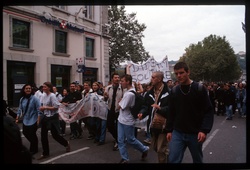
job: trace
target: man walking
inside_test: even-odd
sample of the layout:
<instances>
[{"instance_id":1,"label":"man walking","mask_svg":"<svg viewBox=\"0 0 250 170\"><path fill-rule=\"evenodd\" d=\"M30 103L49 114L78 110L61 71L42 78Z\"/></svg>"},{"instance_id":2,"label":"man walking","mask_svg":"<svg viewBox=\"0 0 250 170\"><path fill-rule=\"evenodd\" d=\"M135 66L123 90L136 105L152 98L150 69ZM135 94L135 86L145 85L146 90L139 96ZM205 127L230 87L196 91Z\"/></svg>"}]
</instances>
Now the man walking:
<instances>
[{"instance_id":1,"label":"man walking","mask_svg":"<svg viewBox=\"0 0 250 170\"><path fill-rule=\"evenodd\" d=\"M206 138L207 133L211 131L213 124L213 118L214 114L213 107L210 101L206 88L202 85L197 82L193 81L189 78L190 71L186 63L182 62L178 62L174 67L174 72L179 83L180 84L172 88L170 97L169 108L170 111L168 119L167 128L167 139L170 143L169 144L170 153L168 163L181 163L186 149L188 147L192 156L193 163L203 163L203 158L202 145Z\"/></svg>"},{"instance_id":2,"label":"man walking","mask_svg":"<svg viewBox=\"0 0 250 170\"><path fill-rule=\"evenodd\" d=\"M105 89L104 96L104 100L107 101L108 105L108 109L107 124L107 128L115 140L113 148L114 152L118 150L117 131L117 119L119 114L119 110L118 103L122 98L124 92L120 84L120 78L118 73L114 73L113 75L112 73L112 84L108 85Z\"/></svg>"},{"instance_id":3,"label":"man walking","mask_svg":"<svg viewBox=\"0 0 250 170\"><path fill-rule=\"evenodd\" d=\"M169 113L168 103L169 97L169 89L166 83L163 82L164 75L162 71L157 71L152 73L151 79L151 83L152 87L145 96L145 103L142 108L139 117L149 115L149 120L150 124L149 125L151 137L151 144L155 152L157 153L158 157L158 162L161 163L167 163L167 160L169 152L168 146L168 142L166 138L166 130L167 116Z\"/></svg>"},{"instance_id":4,"label":"man walking","mask_svg":"<svg viewBox=\"0 0 250 170\"><path fill-rule=\"evenodd\" d=\"M135 136L135 128L134 123L135 125L135 119L131 113L131 107L134 106L135 102L135 95L131 92L129 91L135 91L135 90L132 86L132 76L127 74L121 78L121 82L122 88L127 89L122 99L119 103L119 107L118 126L118 145L120 154L122 158L120 162L120 163L124 164L129 162L129 158L128 153L126 146L126 142L127 143L133 146L134 148L142 153L141 159L144 160L147 156L149 149L149 147L142 144Z\"/></svg>"}]
</instances>

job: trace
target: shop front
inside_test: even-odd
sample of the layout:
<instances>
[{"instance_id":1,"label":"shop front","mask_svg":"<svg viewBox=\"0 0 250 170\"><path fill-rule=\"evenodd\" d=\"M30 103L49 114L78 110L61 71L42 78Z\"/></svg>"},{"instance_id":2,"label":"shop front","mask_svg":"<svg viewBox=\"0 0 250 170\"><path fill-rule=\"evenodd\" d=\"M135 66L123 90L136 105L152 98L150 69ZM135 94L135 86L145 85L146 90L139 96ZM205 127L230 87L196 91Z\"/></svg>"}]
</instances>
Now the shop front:
<instances>
[{"instance_id":1,"label":"shop front","mask_svg":"<svg viewBox=\"0 0 250 170\"><path fill-rule=\"evenodd\" d=\"M7 89L8 101L7 101L9 106L18 107L20 98L21 98L21 90L24 85L28 83L32 85L34 84L34 73L35 63L27 62L11 61L7 61Z\"/></svg>"}]
</instances>

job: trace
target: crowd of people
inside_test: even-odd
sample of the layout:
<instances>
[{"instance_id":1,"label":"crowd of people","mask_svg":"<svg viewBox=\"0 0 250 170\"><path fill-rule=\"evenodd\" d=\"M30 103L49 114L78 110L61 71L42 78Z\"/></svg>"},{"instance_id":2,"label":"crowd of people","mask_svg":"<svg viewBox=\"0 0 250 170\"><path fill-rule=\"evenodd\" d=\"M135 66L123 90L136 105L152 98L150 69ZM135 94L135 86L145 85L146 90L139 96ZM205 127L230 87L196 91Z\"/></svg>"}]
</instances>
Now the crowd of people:
<instances>
[{"instance_id":1,"label":"crowd of people","mask_svg":"<svg viewBox=\"0 0 250 170\"><path fill-rule=\"evenodd\" d=\"M67 88L63 88L62 92L58 92L57 87L53 86L51 82L45 82L38 89L29 84L25 84L20 92L22 92L15 122L18 123L22 116L23 122L23 134L30 143L29 151L32 156L38 152L38 138L36 132L41 127L41 141L43 151L39 160L50 157L50 151L48 137L49 130L54 139L65 148L66 153L71 151L70 140L82 139L83 123L89 135L86 140L92 140L98 145L105 145L106 133L110 133L113 138L113 151L119 151L121 158L120 163L124 164L129 162L129 156L126 147L128 143L140 152L142 160L146 159L150 146L157 154L159 163L181 163L187 147L190 151L194 163L203 163L202 145L206 139L207 134L212 130L214 115L226 115L226 120L232 120L237 111L239 117L246 118L246 85L241 82L235 83L213 83L215 82L201 83L189 79L190 71L186 63L182 62L178 62L174 67L174 72L176 77L176 81L169 80L166 82L163 81L164 75L162 71L156 71L152 73L151 80L148 84L140 84L140 82L132 82L132 75L126 74L120 77L118 73L113 73L109 84L104 86L102 82L93 82L92 84L88 81L84 82L83 85L72 82ZM77 103L87 97L91 93L98 95L106 102L108 114L106 119L102 119L98 117L85 117L70 123L70 137L68 141L65 137L66 123L57 112L60 105L68 105L73 103ZM141 141L137 139L137 127L135 127L135 119L131 113L130 109L135 103L135 99L133 93L127 93L132 90L143 96L145 101L138 115L138 119L140 120L148 116L147 122L145 126L145 140Z\"/></svg>"}]
</instances>

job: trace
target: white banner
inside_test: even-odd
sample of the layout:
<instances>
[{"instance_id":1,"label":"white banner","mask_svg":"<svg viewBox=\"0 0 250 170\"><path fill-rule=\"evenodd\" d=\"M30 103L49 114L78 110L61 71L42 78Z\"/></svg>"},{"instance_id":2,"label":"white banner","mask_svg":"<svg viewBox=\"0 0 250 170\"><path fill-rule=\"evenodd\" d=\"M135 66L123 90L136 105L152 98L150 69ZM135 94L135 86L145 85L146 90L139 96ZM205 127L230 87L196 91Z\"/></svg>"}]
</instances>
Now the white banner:
<instances>
[{"instance_id":1,"label":"white banner","mask_svg":"<svg viewBox=\"0 0 250 170\"><path fill-rule=\"evenodd\" d=\"M171 78L168 61L168 60L166 57L162 62L158 62L153 58L149 58L145 63L140 65L132 62L131 61L128 65L129 69L129 73L127 74L130 74L135 82L140 82L141 84L145 83L149 83L151 79L152 72L157 71L162 71L164 74L164 80L165 82Z\"/></svg>"},{"instance_id":2,"label":"white banner","mask_svg":"<svg viewBox=\"0 0 250 170\"><path fill-rule=\"evenodd\" d=\"M105 101L102 100L103 96L98 95L94 93L90 93L87 97L84 98L77 103L72 103L66 106L62 104L59 106L59 110L58 111L61 118L63 120L67 123L71 123L76 121L82 118L87 117L98 117L102 119L107 120L108 108L108 107ZM71 116L69 119L69 115Z\"/></svg>"}]
</instances>

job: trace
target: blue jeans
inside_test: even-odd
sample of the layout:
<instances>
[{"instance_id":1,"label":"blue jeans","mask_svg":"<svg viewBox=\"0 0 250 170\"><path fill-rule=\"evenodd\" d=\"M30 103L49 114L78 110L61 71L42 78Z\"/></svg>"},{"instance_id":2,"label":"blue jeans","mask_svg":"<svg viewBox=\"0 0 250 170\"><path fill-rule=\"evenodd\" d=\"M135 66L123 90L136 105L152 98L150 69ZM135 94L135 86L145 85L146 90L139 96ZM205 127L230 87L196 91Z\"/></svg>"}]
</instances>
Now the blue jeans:
<instances>
[{"instance_id":1,"label":"blue jeans","mask_svg":"<svg viewBox=\"0 0 250 170\"><path fill-rule=\"evenodd\" d=\"M147 128L146 133L146 139L151 139L151 134L149 128Z\"/></svg>"},{"instance_id":2,"label":"blue jeans","mask_svg":"<svg viewBox=\"0 0 250 170\"><path fill-rule=\"evenodd\" d=\"M246 104L247 103L243 102L243 106L242 111L243 115L246 115Z\"/></svg>"},{"instance_id":3,"label":"blue jeans","mask_svg":"<svg viewBox=\"0 0 250 170\"><path fill-rule=\"evenodd\" d=\"M137 150L138 150L142 153L146 151L147 149L147 147L142 144L138 139L136 139L134 134L135 128L132 124L132 126L121 124L118 120L118 146L120 154L122 158L123 159L129 161L128 152L126 146L126 141L131 145Z\"/></svg>"},{"instance_id":4,"label":"blue jeans","mask_svg":"<svg viewBox=\"0 0 250 170\"><path fill-rule=\"evenodd\" d=\"M103 120L102 118L101 123L101 132L99 141L101 142L105 142L106 136L106 128L107 120Z\"/></svg>"},{"instance_id":5,"label":"blue jeans","mask_svg":"<svg viewBox=\"0 0 250 170\"><path fill-rule=\"evenodd\" d=\"M240 115L241 116L245 115L246 113L246 103L242 102L238 102L237 104L237 108Z\"/></svg>"},{"instance_id":6,"label":"blue jeans","mask_svg":"<svg viewBox=\"0 0 250 170\"><path fill-rule=\"evenodd\" d=\"M233 111L232 110L232 105L228 105L230 106L225 106L226 110L227 119L228 118L232 118Z\"/></svg>"},{"instance_id":7,"label":"blue jeans","mask_svg":"<svg viewBox=\"0 0 250 170\"><path fill-rule=\"evenodd\" d=\"M188 147L192 157L193 161L193 163L203 163L203 159L202 144L204 143L199 143L197 139L198 135L199 134L190 134L184 133L174 130L173 130L172 134L172 138L170 142L169 143L169 150L170 150L168 163L181 163L183 159L184 153L187 147Z\"/></svg>"}]
</instances>

